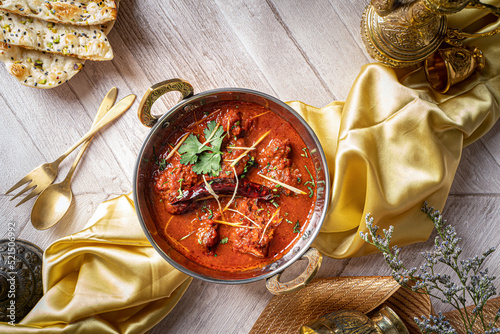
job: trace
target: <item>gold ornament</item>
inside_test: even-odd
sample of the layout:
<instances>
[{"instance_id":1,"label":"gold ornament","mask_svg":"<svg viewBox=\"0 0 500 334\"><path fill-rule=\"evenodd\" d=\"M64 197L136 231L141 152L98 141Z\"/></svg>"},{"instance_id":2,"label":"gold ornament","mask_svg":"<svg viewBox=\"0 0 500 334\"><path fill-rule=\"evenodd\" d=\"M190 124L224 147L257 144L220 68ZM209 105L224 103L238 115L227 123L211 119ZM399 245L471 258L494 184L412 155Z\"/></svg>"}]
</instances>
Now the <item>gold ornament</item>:
<instances>
[{"instance_id":1,"label":"gold ornament","mask_svg":"<svg viewBox=\"0 0 500 334\"><path fill-rule=\"evenodd\" d=\"M359 311L351 310L340 310L327 314L312 322L301 327L300 332L302 334L389 334L409 334L408 330L402 321L398 316L391 308L384 306L377 312L370 317Z\"/></svg>"},{"instance_id":2,"label":"gold ornament","mask_svg":"<svg viewBox=\"0 0 500 334\"><path fill-rule=\"evenodd\" d=\"M412 1L396 0L372 0L364 11L361 24L363 41L368 52L374 59L391 67L400 68L418 64L429 58L432 58L425 63L433 68L426 68L426 72L433 73L428 77L433 87L438 86L445 86L437 90L441 92L446 92L450 86L463 80L477 69L484 67L484 59L479 50L472 51L464 49L463 40L467 38L484 37L493 35L500 32L500 27L484 33L478 34L465 33L459 29L447 27L447 15L458 12L465 8L476 8L486 10L500 17L500 9L494 6L482 3L477 0L416 0ZM436 74L436 62L445 64L450 77L444 82L438 82L436 75L443 76L442 69ZM438 48L445 42L452 48L461 48L454 50L448 50L445 55L446 61L438 59L443 58L443 53ZM466 67L467 70L456 71L458 67Z\"/></svg>"},{"instance_id":3,"label":"gold ornament","mask_svg":"<svg viewBox=\"0 0 500 334\"><path fill-rule=\"evenodd\" d=\"M481 70L485 67L485 61L482 52L477 48L472 49L455 47L450 47L452 48L439 49L425 60L424 67L427 79L433 88L437 91L443 93L447 92L450 87L455 84L464 80L472 74L476 69Z\"/></svg>"}]
</instances>

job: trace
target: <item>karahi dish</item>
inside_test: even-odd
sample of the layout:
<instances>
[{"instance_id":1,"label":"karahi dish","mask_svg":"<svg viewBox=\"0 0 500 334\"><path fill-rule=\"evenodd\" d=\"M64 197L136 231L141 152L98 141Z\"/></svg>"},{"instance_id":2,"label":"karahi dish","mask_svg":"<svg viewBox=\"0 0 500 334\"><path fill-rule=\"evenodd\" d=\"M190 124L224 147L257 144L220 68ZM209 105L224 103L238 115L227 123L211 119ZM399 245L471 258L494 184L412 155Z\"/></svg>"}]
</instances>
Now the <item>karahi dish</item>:
<instances>
[{"instance_id":1,"label":"karahi dish","mask_svg":"<svg viewBox=\"0 0 500 334\"><path fill-rule=\"evenodd\" d=\"M139 155L135 176L134 196L139 217L147 235L153 245L175 267L192 276L218 283L244 283L268 277L283 270L305 252L318 232L325 215L327 205L325 199L329 192L327 167L323 152L315 135L303 120L283 102L261 93L243 89L223 89L198 94L181 102L161 118L150 133Z\"/></svg>"}]
</instances>

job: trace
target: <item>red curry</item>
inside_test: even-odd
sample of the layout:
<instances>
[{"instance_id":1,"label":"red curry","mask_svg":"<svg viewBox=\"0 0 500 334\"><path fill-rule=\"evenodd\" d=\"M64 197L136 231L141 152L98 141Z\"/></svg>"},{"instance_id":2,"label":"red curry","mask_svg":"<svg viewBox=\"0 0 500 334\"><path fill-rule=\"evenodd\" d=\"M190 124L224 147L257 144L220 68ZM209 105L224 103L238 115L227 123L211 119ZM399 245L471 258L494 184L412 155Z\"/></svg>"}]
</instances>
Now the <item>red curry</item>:
<instances>
[{"instance_id":1,"label":"red curry","mask_svg":"<svg viewBox=\"0 0 500 334\"><path fill-rule=\"evenodd\" d=\"M276 260L286 253L306 228L311 216L316 196L316 186L310 154L300 136L290 124L268 109L255 103L235 101L223 101L200 107L179 125L176 131L168 133L161 148L156 147L156 162L153 167L149 188L158 230L162 236L174 248L192 261L209 268L229 272L261 267Z\"/></svg>"}]
</instances>

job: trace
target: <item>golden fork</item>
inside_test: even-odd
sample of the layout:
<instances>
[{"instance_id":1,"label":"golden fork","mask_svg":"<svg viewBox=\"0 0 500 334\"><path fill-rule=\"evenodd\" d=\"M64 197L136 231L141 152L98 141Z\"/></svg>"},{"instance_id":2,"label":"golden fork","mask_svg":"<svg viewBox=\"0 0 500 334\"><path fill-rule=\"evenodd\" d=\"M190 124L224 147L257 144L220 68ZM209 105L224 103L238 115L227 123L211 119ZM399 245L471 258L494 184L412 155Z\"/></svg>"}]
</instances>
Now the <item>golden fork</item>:
<instances>
[{"instance_id":1,"label":"golden fork","mask_svg":"<svg viewBox=\"0 0 500 334\"><path fill-rule=\"evenodd\" d=\"M10 200L13 200L30 189L33 189L31 193L18 203L16 207L24 203L40 193L50 185L56 178L59 165L69 154L84 142L91 138L96 133L109 123L113 121L131 106L135 99L135 95L131 94L121 100L105 115L101 121L97 124L85 135L76 143L52 163L47 163L40 165L23 178L8 190L5 194L8 194L28 182L28 185ZM105 100L113 97L112 95L116 88L112 88L105 97Z\"/></svg>"},{"instance_id":2,"label":"golden fork","mask_svg":"<svg viewBox=\"0 0 500 334\"><path fill-rule=\"evenodd\" d=\"M93 137L83 144L78 154L70 168L64 180L59 183L54 183L50 185L39 194L33 205L31 213L31 220L32 224L36 229L43 230L51 227L61 220L70 207L73 197L73 193L71 189L71 183L72 177L77 166ZM114 104L117 95L116 90L110 90L102 102L95 117L91 128L95 126L106 114Z\"/></svg>"}]
</instances>

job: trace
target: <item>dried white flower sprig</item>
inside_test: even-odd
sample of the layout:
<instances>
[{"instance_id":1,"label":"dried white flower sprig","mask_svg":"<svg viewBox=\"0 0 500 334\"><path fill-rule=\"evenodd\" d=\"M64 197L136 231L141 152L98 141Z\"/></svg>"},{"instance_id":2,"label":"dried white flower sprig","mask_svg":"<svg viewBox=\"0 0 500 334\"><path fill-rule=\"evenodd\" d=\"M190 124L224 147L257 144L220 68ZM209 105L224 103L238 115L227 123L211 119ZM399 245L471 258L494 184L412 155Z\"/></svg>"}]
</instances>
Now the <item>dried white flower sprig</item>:
<instances>
[{"instance_id":1,"label":"dried white flower sprig","mask_svg":"<svg viewBox=\"0 0 500 334\"><path fill-rule=\"evenodd\" d=\"M462 250L458 245L461 240L452 226L446 225L446 221L438 211L424 203L422 210L433 222L437 232L434 251L420 253L426 262L418 268L407 269L399 258L401 249L396 246L390 247L390 243L394 229L392 225L388 230L383 229L384 238L376 233L379 227L373 224L373 219L368 213L365 218L368 233L360 232L361 238L381 251L385 260L391 269L393 278L402 286L416 292L426 294L452 306L459 311L465 328L469 334L473 333L472 329L476 322L480 322L486 334L500 333L500 328L494 326L500 317L500 309L497 313L493 321L488 323L484 317L483 309L487 301L497 293L493 282L496 277L488 275L488 269L481 268L486 258L495 250L494 246L481 255L464 260L458 260ZM442 334L457 333L441 313L437 316L423 317L414 319L423 334L437 333ZM451 267L456 277L453 281L451 276L446 274L438 274L435 268L438 263ZM468 311L465 307L467 295L475 305L473 311Z\"/></svg>"}]
</instances>

